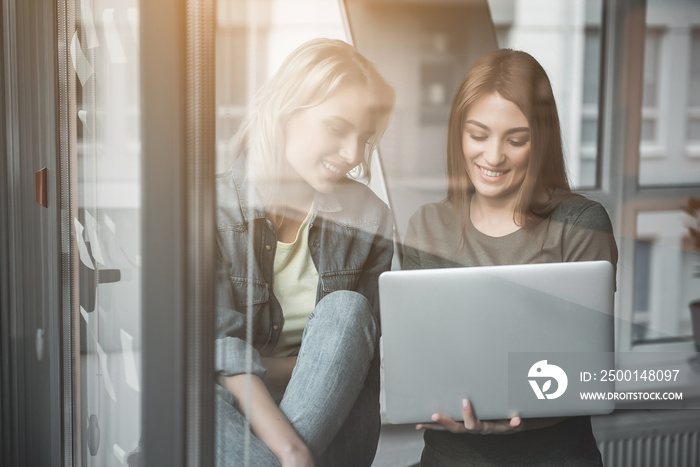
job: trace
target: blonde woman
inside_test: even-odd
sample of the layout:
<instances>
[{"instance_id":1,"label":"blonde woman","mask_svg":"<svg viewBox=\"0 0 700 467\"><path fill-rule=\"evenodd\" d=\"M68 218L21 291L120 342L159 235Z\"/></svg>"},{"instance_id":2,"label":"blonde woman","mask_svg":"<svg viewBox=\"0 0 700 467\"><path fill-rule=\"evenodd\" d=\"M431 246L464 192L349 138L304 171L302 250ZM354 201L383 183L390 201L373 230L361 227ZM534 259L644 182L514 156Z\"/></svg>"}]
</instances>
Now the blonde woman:
<instances>
[{"instance_id":1,"label":"blonde woman","mask_svg":"<svg viewBox=\"0 0 700 467\"><path fill-rule=\"evenodd\" d=\"M220 267L218 294L216 356L217 385L216 428L216 465L268 465L296 466L327 465L369 466L374 458L380 428L378 394L378 274L389 269L393 252L391 217L387 206L352 176L367 172L368 158L387 125L394 105L394 92L370 62L346 42L318 38L299 47L288 57L275 76L258 92L253 109L236 138L232 166L217 178ZM244 417L249 416L251 433L246 433ZM252 322L252 335L247 342L247 323ZM252 373L248 387L246 372Z\"/></svg>"}]
</instances>

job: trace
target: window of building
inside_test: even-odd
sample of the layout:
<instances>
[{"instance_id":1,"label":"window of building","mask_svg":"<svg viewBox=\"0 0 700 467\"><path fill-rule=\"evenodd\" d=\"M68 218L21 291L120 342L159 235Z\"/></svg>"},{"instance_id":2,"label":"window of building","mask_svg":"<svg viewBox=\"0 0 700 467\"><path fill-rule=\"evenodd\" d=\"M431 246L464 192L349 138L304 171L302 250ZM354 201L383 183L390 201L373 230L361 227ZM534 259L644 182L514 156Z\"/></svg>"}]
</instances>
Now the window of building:
<instances>
[{"instance_id":1,"label":"window of building","mask_svg":"<svg viewBox=\"0 0 700 467\"><path fill-rule=\"evenodd\" d=\"M620 205L622 218L634 219L634 229L629 229L623 222L620 263L633 273L632 281L623 280L623 286L618 292L622 318L629 316L632 329L622 332L626 337L621 343L623 349L648 348L653 345L676 349L687 347L692 335L689 304L700 297L700 282L697 272L700 267L700 251L694 241L690 230L697 227L699 213L689 208L691 201L700 191L700 155L698 151L700 104L700 5L689 6L688 2L651 0L647 4L645 22L642 81L639 95L641 99L638 152L628 152L628 158L636 157L636 161L627 167L639 167L636 178L623 172L615 183L620 183L623 191Z\"/></svg>"},{"instance_id":2,"label":"window of building","mask_svg":"<svg viewBox=\"0 0 700 467\"><path fill-rule=\"evenodd\" d=\"M582 102L581 111L579 183L581 187L595 187L597 183L597 168L596 159L598 144L598 109L599 97L601 36L600 27L594 26L587 26L584 32L583 81Z\"/></svg>"},{"instance_id":3,"label":"window of building","mask_svg":"<svg viewBox=\"0 0 700 467\"><path fill-rule=\"evenodd\" d=\"M601 46L602 0L588 0L584 2L565 2L529 0L488 0L494 23L499 47L507 47L522 50L532 54L544 67L552 83L558 107L571 185L578 189L591 189L599 186L598 173L598 119Z\"/></svg>"},{"instance_id":4,"label":"window of building","mask_svg":"<svg viewBox=\"0 0 700 467\"><path fill-rule=\"evenodd\" d=\"M687 141L686 152L689 157L700 157L700 27L695 26L691 31L690 68L689 96L687 114Z\"/></svg>"},{"instance_id":5,"label":"window of building","mask_svg":"<svg viewBox=\"0 0 700 467\"><path fill-rule=\"evenodd\" d=\"M219 0L217 4L216 61L216 117L217 123L216 130L217 152L219 159L226 157L230 142L243 119L250 98L258 88L272 76L284 59L294 48L315 37L324 37L348 40L345 30L339 3L320 0L273 0L265 2L245 2L244 7L239 0Z\"/></svg>"},{"instance_id":6,"label":"window of building","mask_svg":"<svg viewBox=\"0 0 700 467\"><path fill-rule=\"evenodd\" d=\"M634 297L634 321L633 344L690 340L692 336L690 316L688 304L700 298L700 278L695 274L700 261L700 253L691 251L689 226L692 219L686 212L679 210L667 211L641 212L637 217L637 239L635 244Z\"/></svg>"},{"instance_id":7,"label":"window of building","mask_svg":"<svg viewBox=\"0 0 700 467\"><path fill-rule=\"evenodd\" d=\"M681 15L675 14L673 4L651 1L647 10L647 26L645 43L640 146L641 158L639 166L639 184L646 187L692 185L700 181L700 151L695 140L700 137L700 92L697 85L700 75L698 63L700 59L698 25L700 21L694 14Z\"/></svg>"},{"instance_id":8,"label":"window of building","mask_svg":"<svg viewBox=\"0 0 700 467\"><path fill-rule=\"evenodd\" d=\"M644 51L643 89L642 102L642 116L641 139L643 157L653 157L661 151L659 129L659 108L661 44L664 34L660 28L651 28L647 29Z\"/></svg>"},{"instance_id":9,"label":"window of building","mask_svg":"<svg viewBox=\"0 0 700 467\"><path fill-rule=\"evenodd\" d=\"M500 46L526 50L543 64L552 82L560 115L563 137L568 154L567 165L573 187L602 202L614 221L620 251L617 301L623 327L620 349L631 349L639 345L674 342L682 346L691 333L687 304L698 296L693 290L700 290L696 271L700 266L697 248L692 245L688 226L698 221L683 211L689 198L700 191L700 6L681 1L648 0L644 28L639 94L628 98L640 103L637 151L633 151L636 160L629 166L638 172L633 176L625 169L615 169L620 156L612 148L621 146L624 136L610 132L619 97L606 96L609 78L633 71L619 69L619 63L606 61L606 56L624 47L620 33L609 24L602 24L604 9L608 8L608 19L615 18L608 2L589 0L582 2L560 2L489 0Z\"/></svg>"}]
</instances>

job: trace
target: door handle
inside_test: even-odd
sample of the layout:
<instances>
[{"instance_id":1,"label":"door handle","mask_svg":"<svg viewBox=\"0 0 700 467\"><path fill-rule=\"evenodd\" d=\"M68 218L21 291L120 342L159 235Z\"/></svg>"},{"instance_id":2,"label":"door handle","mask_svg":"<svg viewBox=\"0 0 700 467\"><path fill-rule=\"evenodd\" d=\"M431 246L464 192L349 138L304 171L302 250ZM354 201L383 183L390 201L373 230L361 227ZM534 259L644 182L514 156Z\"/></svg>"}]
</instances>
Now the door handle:
<instances>
[{"instance_id":1,"label":"door handle","mask_svg":"<svg viewBox=\"0 0 700 467\"><path fill-rule=\"evenodd\" d=\"M114 283L121 280L121 271L118 269L102 269L97 266L101 264L96 260L92 252L91 244L84 239L82 233L82 227L76 218L76 236L79 243L80 257L79 263L80 305L86 312L93 312L95 308L97 290L98 284Z\"/></svg>"},{"instance_id":2,"label":"door handle","mask_svg":"<svg viewBox=\"0 0 700 467\"><path fill-rule=\"evenodd\" d=\"M114 283L121 280L121 271L118 269L92 269L80 261L79 277L80 281L80 305L86 312L90 312L94 311L96 298L97 288L99 284Z\"/></svg>"}]
</instances>

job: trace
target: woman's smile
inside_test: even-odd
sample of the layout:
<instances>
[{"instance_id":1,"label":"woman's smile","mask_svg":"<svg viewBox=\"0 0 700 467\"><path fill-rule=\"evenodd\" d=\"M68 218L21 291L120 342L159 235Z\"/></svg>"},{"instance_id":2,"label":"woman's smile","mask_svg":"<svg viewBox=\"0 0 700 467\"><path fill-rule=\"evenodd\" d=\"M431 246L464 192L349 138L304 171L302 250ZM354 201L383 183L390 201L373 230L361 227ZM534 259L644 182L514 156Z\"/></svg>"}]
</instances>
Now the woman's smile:
<instances>
[{"instance_id":1,"label":"woman's smile","mask_svg":"<svg viewBox=\"0 0 700 467\"><path fill-rule=\"evenodd\" d=\"M508 172L506 171L500 171L490 170L480 165L476 164L476 165L483 174L490 178L496 178L500 177L506 173Z\"/></svg>"},{"instance_id":2,"label":"woman's smile","mask_svg":"<svg viewBox=\"0 0 700 467\"><path fill-rule=\"evenodd\" d=\"M336 183L365 159L368 142L376 132L373 95L367 90L359 86L351 86L340 90L320 104L297 111L285 125L285 158L290 170L288 174L288 183L295 183L301 187L307 187L323 193L332 192Z\"/></svg>"},{"instance_id":3,"label":"woman's smile","mask_svg":"<svg viewBox=\"0 0 700 467\"><path fill-rule=\"evenodd\" d=\"M344 175L352 169L352 167L346 169L340 168L344 166L337 164L337 165L325 160L321 162L323 166L324 167L331 172L338 175Z\"/></svg>"}]
</instances>

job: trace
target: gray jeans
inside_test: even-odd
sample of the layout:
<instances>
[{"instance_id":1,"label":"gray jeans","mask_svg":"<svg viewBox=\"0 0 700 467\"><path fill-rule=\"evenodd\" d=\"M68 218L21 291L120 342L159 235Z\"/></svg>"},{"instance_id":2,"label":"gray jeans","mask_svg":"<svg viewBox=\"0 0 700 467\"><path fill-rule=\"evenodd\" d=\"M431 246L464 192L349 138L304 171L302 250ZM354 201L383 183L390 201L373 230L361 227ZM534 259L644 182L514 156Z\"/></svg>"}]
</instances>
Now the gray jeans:
<instances>
[{"instance_id":1,"label":"gray jeans","mask_svg":"<svg viewBox=\"0 0 700 467\"><path fill-rule=\"evenodd\" d=\"M374 354L379 331L366 297L351 291L336 291L322 299L311 314L303 332L300 352L288 386L279 406L314 456L318 467L333 466L370 466L376 451L380 426L378 387L378 355ZM233 406L233 395L222 387L216 385L216 466L244 466L245 453L244 438L245 433L244 418ZM280 463L266 445L251 433L249 437L249 466L276 466Z\"/></svg>"}]
</instances>

